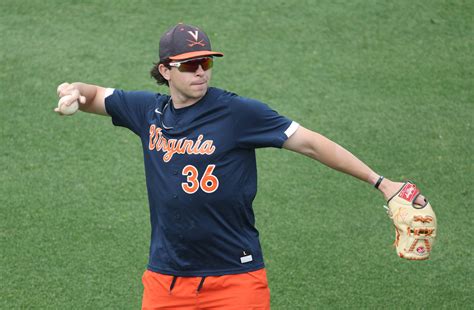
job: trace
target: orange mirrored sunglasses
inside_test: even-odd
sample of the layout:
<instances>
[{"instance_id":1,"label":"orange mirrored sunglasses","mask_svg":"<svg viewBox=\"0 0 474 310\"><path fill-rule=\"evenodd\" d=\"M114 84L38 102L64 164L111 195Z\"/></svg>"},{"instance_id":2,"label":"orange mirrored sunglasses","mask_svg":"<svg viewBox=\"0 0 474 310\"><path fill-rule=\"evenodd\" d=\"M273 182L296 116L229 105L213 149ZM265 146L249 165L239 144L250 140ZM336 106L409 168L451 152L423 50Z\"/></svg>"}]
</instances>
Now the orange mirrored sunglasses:
<instances>
[{"instance_id":1,"label":"orange mirrored sunglasses","mask_svg":"<svg viewBox=\"0 0 474 310\"><path fill-rule=\"evenodd\" d=\"M203 58L198 58L177 62L171 62L168 64L172 67L176 67L180 72L194 72L201 66L204 71L205 71L213 67L213 59L210 57L205 57Z\"/></svg>"}]
</instances>

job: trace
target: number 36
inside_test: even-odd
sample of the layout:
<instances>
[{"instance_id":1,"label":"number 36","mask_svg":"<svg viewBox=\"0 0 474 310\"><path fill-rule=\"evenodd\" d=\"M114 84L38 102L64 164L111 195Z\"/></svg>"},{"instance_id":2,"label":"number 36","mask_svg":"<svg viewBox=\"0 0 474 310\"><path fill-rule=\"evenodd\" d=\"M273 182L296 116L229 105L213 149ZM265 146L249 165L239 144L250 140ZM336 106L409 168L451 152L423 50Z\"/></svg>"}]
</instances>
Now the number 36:
<instances>
[{"instance_id":1,"label":"number 36","mask_svg":"<svg viewBox=\"0 0 474 310\"><path fill-rule=\"evenodd\" d=\"M219 186L219 181L217 177L212 174L215 168L215 165L208 165L200 181L198 179L199 175L198 171L196 167L192 165L186 165L182 171L182 175L187 176L186 182L182 182L181 186L184 192L188 194L193 194L197 192L200 187L205 193L212 193L216 191Z\"/></svg>"}]
</instances>

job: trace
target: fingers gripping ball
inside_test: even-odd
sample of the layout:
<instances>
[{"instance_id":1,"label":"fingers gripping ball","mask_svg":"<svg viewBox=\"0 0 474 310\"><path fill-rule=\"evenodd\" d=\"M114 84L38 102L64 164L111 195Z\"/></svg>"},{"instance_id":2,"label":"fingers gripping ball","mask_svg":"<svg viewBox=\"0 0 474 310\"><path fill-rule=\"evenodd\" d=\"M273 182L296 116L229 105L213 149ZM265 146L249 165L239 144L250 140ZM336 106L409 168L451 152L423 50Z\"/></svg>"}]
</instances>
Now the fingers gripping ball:
<instances>
[{"instance_id":1,"label":"fingers gripping ball","mask_svg":"<svg viewBox=\"0 0 474 310\"><path fill-rule=\"evenodd\" d=\"M76 113L79 108L79 104L78 100L72 100L73 95L68 95L61 97L58 103L58 108L60 113L64 115L71 115L75 113Z\"/></svg>"},{"instance_id":2,"label":"fingers gripping ball","mask_svg":"<svg viewBox=\"0 0 474 310\"><path fill-rule=\"evenodd\" d=\"M395 227L395 245L397 253L400 257L410 260L424 260L429 258L436 235L437 231L437 222L435 214L429 202L422 206L414 204L415 200L420 193L414 184L407 182L402 187L395 196L388 201L388 215L392 220Z\"/></svg>"}]
</instances>

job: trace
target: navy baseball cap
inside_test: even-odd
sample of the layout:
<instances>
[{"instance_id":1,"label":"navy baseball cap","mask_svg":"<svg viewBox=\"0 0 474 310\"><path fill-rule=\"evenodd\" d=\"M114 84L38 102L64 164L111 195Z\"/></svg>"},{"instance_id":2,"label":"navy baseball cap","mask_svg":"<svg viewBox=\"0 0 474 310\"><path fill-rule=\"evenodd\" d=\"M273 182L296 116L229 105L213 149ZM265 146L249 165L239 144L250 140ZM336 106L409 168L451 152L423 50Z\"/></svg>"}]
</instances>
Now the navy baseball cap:
<instances>
[{"instance_id":1,"label":"navy baseball cap","mask_svg":"<svg viewBox=\"0 0 474 310\"><path fill-rule=\"evenodd\" d=\"M168 60L177 61L198 57L213 56L221 57L225 54L218 52L212 50L210 41L207 35L200 29L194 26L179 23L165 32L160 39L159 48L159 52L160 62L170 61Z\"/></svg>"}]
</instances>

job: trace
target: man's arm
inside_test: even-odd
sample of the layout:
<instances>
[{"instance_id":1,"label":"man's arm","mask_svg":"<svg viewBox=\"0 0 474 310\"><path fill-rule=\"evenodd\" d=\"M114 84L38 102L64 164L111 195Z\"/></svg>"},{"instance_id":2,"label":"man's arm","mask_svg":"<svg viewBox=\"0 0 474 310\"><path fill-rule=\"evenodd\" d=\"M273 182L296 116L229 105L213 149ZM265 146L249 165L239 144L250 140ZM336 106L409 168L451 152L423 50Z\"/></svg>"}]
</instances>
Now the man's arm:
<instances>
[{"instance_id":1,"label":"man's arm","mask_svg":"<svg viewBox=\"0 0 474 310\"><path fill-rule=\"evenodd\" d=\"M300 126L292 136L283 144L283 148L300 153L316 160L334 169L353 176L361 180L369 183L373 185L376 183L380 176L358 158L341 146L318 133L312 131ZM386 200L390 198L399 190L403 183L399 182L394 182L385 178L378 188L383 194ZM420 195L414 203L424 205L424 197Z\"/></svg>"},{"instance_id":2,"label":"man's arm","mask_svg":"<svg viewBox=\"0 0 474 310\"><path fill-rule=\"evenodd\" d=\"M99 86L77 82L71 84L67 83L64 83L58 86L57 91L59 98L67 95L71 95L70 102L77 100L80 102L79 106L80 111L102 115L108 115L105 108L105 94L106 88ZM54 111L60 114L59 110L57 107Z\"/></svg>"}]
</instances>

